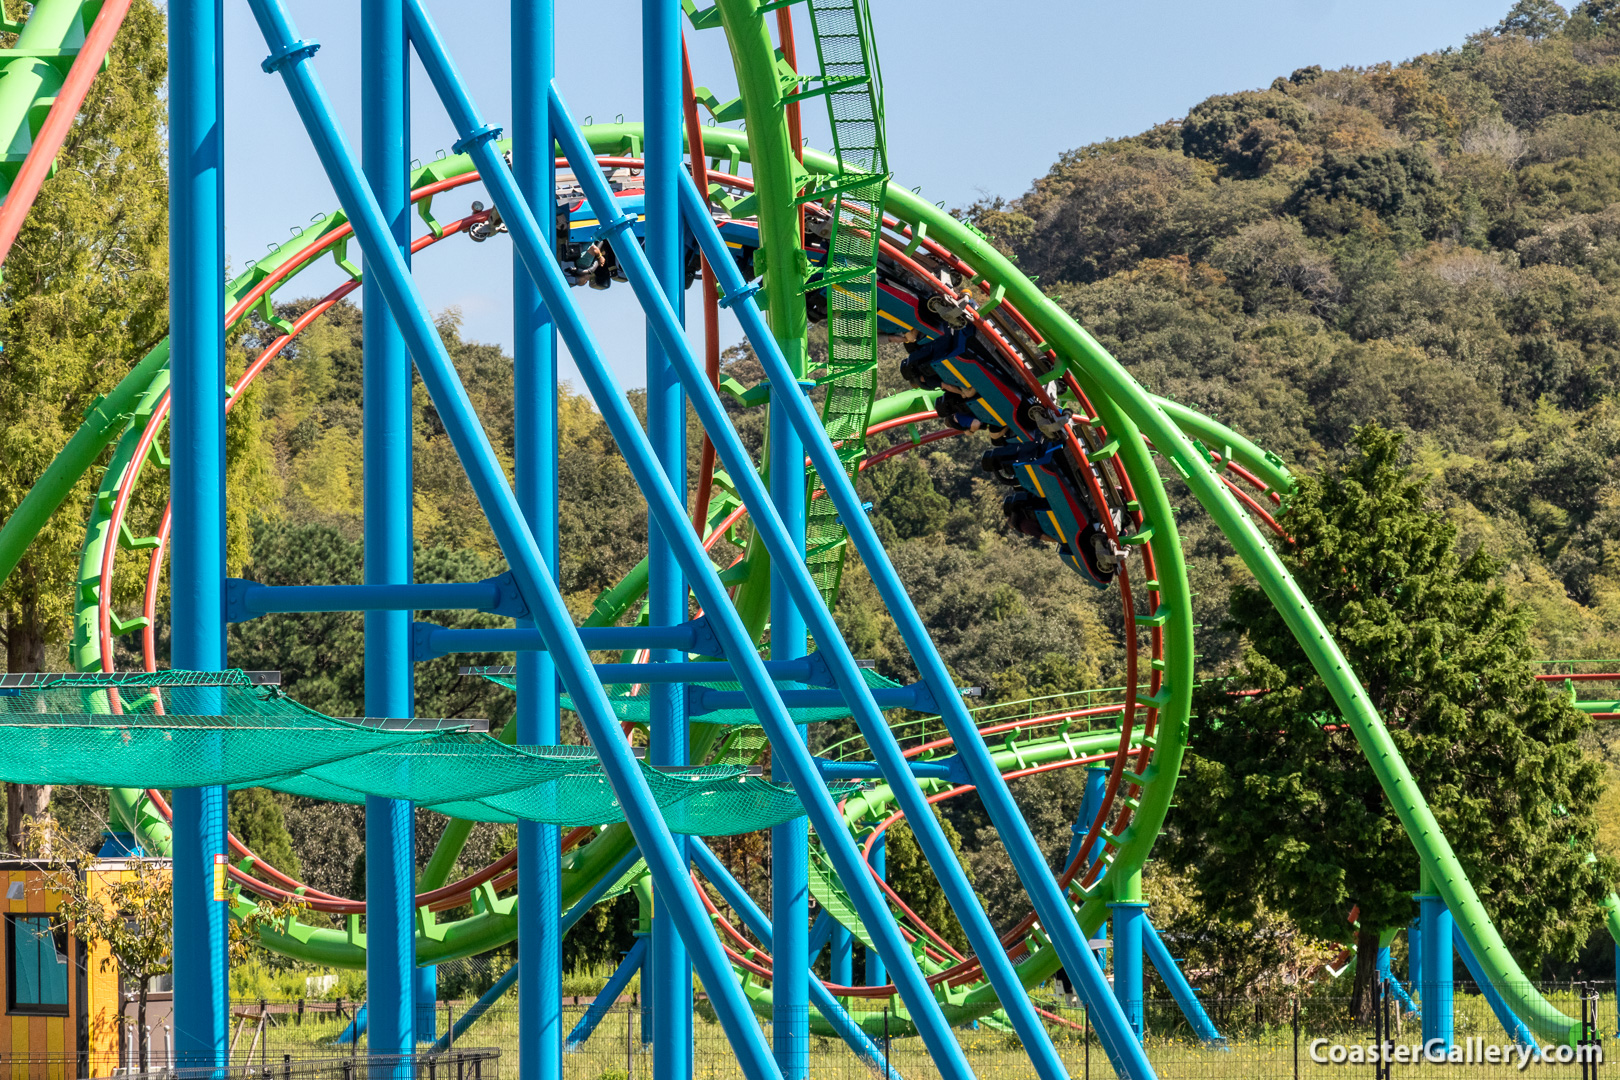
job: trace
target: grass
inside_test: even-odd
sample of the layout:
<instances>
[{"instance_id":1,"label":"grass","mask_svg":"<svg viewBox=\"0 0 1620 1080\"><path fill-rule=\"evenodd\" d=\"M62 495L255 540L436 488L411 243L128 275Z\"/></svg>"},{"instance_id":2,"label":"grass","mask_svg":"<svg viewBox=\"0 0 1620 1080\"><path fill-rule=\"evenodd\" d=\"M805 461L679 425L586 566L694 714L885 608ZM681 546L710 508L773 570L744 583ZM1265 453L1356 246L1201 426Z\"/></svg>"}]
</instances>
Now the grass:
<instances>
[{"instance_id":1,"label":"grass","mask_svg":"<svg viewBox=\"0 0 1620 1080\"><path fill-rule=\"evenodd\" d=\"M1224 1049L1199 1046L1172 1002L1149 1001L1144 1045L1150 1061L1162 1080L1271 1080L1372 1078L1372 1064L1319 1065L1308 1059L1309 1042L1316 1038L1365 1045L1373 1040L1367 1027L1350 1024L1343 1000L1306 998L1301 1007L1296 1070L1295 1033L1291 1000L1209 1002L1227 1041ZM640 1007L623 1001L613 1007L589 1040L564 1056L564 1080L651 1080L651 1050L641 1043ZM958 1038L973 1073L978 1077L1036 1080L1029 1057L1015 1034L982 1028L958 1030ZM262 1055L272 1063L285 1053L298 1057L346 1054L350 1048L327 1044L345 1023L327 1014L308 1014L300 1027L289 1018L272 1032ZM694 1080L742 1080L744 1074L718 1023L701 1005L694 1017ZM504 999L460 1039L459 1046L500 1048L509 1080L514 1080L517 1037L515 994ZM1053 1042L1070 1076L1078 1080L1114 1076L1094 1032L1053 1025ZM838 1039L811 1037L808 1080L868 1080L874 1073ZM1508 1041L1482 997L1458 990L1455 1003L1456 1038L1479 1037L1497 1045ZM889 1055L894 1071L905 1080L936 1080L941 1074L918 1038L893 1039ZM1401 1080L1439 1080L1459 1075L1454 1066L1397 1064L1392 1069ZM1525 1074L1547 1080L1577 1080L1581 1066L1531 1062ZM1506 1080L1520 1072L1512 1064L1468 1066L1467 1075L1487 1080ZM1397 1022L1394 1040L1410 1045L1421 1040L1415 1016ZM1615 1026L1615 999L1606 993L1598 1006L1599 1026L1611 1033ZM1579 996L1570 990L1546 995L1569 1015L1580 1016ZM1043 1003L1064 1018L1084 1025L1084 1010ZM585 1006L564 1005L564 1028L570 1031L585 1011ZM441 1002L436 1027L442 1034L447 1014ZM460 1017L465 1005L454 1004L451 1009ZM251 1031L242 1038L242 1051L251 1040ZM235 1062L246 1063L240 1050Z\"/></svg>"}]
</instances>

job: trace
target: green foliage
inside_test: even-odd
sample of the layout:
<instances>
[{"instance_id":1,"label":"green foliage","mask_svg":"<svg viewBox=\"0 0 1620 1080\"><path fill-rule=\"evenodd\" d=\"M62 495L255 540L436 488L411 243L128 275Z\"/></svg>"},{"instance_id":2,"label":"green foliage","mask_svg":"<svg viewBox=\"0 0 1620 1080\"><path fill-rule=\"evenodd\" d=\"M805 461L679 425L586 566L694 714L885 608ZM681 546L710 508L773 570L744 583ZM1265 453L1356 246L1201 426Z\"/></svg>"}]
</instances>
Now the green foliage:
<instances>
[{"instance_id":1,"label":"green foliage","mask_svg":"<svg viewBox=\"0 0 1620 1080\"><path fill-rule=\"evenodd\" d=\"M86 409L166 334L167 225L163 87L167 69L163 12L150 0L136 0L107 58L110 77L96 78L61 151L57 171L45 181L9 255L0 287L0 445L0 519L7 518L79 425ZM83 538L82 510L94 483L88 479L78 484L0 590L9 671L39 670L46 667L46 646L66 641L79 551ZM55 651L51 664L63 665L63 653Z\"/></svg>"},{"instance_id":2,"label":"green foliage","mask_svg":"<svg viewBox=\"0 0 1620 1080\"><path fill-rule=\"evenodd\" d=\"M296 878L301 872L300 863L287 830L283 806L291 798L261 787L231 791L229 799L229 830L260 858L285 873Z\"/></svg>"},{"instance_id":3,"label":"green foliage","mask_svg":"<svg viewBox=\"0 0 1620 1080\"><path fill-rule=\"evenodd\" d=\"M1497 925L1521 958L1569 957L1583 941L1616 868L1611 858L1590 863L1603 768L1579 748L1589 720L1535 682L1525 656L1530 616L1494 578L1500 567L1482 551L1459 555L1456 526L1426 504L1426 485L1399 463L1400 438L1374 426L1355 434L1356 456L1318 478L1305 478L1283 522L1295 540L1283 559L1359 675ZM1418 874L1417 858L1346 724L1280 614L1253 585L1233 590L1231 623L1245 633L1245 655L1230 679L1207 682L1197 692L1198 731L1167 856L1176 866L1194 869L1200 889L1236 919L1254 918L1261 902L1286 913L1307 933L1332 938L1344 933L1346 912L1358 904L1363 931L1406 923Z\"/></svg>"},{"instance_id":4,"label":"green foliage","mask_svg":"<svg viewBox=\"0 0 1620 1080\"><path fill-rule=\"evenodd\" d=\"M1563 27L1568 17L1568 12L1552 0L1518 0L1495 29L1498 34L1517 34L1533 40L1538 40L1555 33Z\"/></svg>"}]
</instances>

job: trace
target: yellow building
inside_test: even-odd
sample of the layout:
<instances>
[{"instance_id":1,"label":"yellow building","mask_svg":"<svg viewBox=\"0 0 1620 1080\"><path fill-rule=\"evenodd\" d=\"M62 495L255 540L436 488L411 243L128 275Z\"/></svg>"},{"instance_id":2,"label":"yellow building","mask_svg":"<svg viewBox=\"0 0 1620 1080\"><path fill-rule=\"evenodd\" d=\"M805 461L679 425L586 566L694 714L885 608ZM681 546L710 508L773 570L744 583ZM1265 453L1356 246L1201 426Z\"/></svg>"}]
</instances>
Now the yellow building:
<instances>
[{"instance_id":1,"label":"yellow building","mask_svg":"<svg viewBox=\"0 0 1620 1080\"><path fill-rule=\"evenodd\" d=\"M126 1051L121 1045L122 1009L120 975L106 959L106 946L86 946L61 926L55 915L61 896L46 889L48 864L33 859L0 859L0 881L5 889L3 946L0 951L5 990L5 1018L0 1023L0 1080L72 1080L113 1075ZM123 858L101 858L85 870L91 886L125 873L129 862ZM161 1045L153 1047L154 1060L163 1054Z\"/></svg>"}]
</instances>

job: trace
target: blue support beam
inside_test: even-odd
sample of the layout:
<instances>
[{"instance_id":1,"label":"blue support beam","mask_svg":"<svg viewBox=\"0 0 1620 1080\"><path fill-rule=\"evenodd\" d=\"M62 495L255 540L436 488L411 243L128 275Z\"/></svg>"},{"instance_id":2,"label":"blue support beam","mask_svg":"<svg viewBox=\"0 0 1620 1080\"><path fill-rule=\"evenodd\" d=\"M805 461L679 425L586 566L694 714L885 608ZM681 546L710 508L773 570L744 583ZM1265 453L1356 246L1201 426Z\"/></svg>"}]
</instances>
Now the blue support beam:
<instances>
[{"instance_id":1,"label":"blue support beam","mask_svg":"<svg viewBox=\"0 0 1620 1080\"><path fill-rule=\"evenodd\" d=\"M364 580L372 588L407 587L413 576L412 493L412 370L402 337L385 302L368 251L363 254L363 434ZM368 1052L386 1061L377 1068L397 1080L409 1080L413 1068L397 1059L415 1052L414 808L410 802L367 796L365 807ZM411 223L408 87L409 51L402 7L397 0L361 0L362 166L386 220L397 257L409 266ZM365 707L367 716L408 717L414 715L414 670L411 657L411 621L409 611L374 610L365 612Z\"/></svg>"},{"instance_id":2,"label":"blue support beam","mask_svg":"<svg viewBox=\"0 0 1620 1080\"><path fill-rule=\"evenodd\" d=\"M1414 918L1408 926L1408 981L1421 1006L1421 984L1423 940L1420 918Z\"/></svg>"},{"instance_id":3,"label":"blue support beam","mask_svg":"<svg viewBox=\"0 0 1620 1080\"><path fill-rule=\"evenodd\" d=\"M570 613L539 553L538 547L422 298L392 243L385 217L356 163L310 60L318 45L298 38L281 0L248 0L270 52L263 69L281 75L321 163L364 250L377 264L372 268L473 489L602 762L604 772L687 944L748 1080L774 1080L779 1077L763 1035L709 927L707 916L645 779L620 733L609 701L574 630ZM471 153L482 176L509 207L522 203L508 169L492 143L499 129L481 123L465 124L470 103L418 4L407 12L413 41L440 94L457 105L456 125L463 134L455 149ZM529 214L523 261L555 316L568 312L567 344L583 368L602 361L599 353L584 333L561 276ZM642 473L638 478L662 517L673 503L681 522L660 522L666 533L684 524L684 515L662 474L647 471L645 436L636 444L619 434ZM705 562L714 601L724 605L724 592L712 567ZM749 674L768 709L774 688ZM776 700L774 707L785 720L785 709Z\"/></svg>"},{"instance_id":4,"label":"blue support beam","mask_svg":"<svg viewBox=\"0 0 1620 1080\"><path fill-rule=\"evenodd\" d=\"M862 502L808 403L790 395L774 400L790 403L791 419L922 676L931 689L965 766L1053 945L1090 1008L1102 1044L1116 1072L1130 1080L1150 1080L1156 1075L1134 1036L1081 932L1073 910L1053 876L970 714L956 695L948 672L862 506ZM682 185L682 206L700 246L719 276L723 295L740 299L731 305L773 385L787 385L795 380L739 273L691 178ZM994 958L1002 951L989 942L976 942L982 911L970 896L960 905L952 884L945 887L952 905L985 965L1038 1073L1062 1075L1063 1067L1033 1012L1018 1005L1014 973ZM813 629L819 648L827 649L827 637L843 643L829 617ZM907 810L907 816L921 842L932 813ZM800 609L820 623L824 606L801 599ZM929 862L949 877L954 858L944 853ZM895 789L904 807L903 782ZM875 737L862 726L870 745ZM597 213L609 214L604 202ZM734 479L737 471L727 460Z\"/></svg>"},{"instance_id":5,"label":"blue support beam","mask_svg":"<svg viewBox=\"0 0 1620 1080\"><path fill-rule=\"evenodd\" d=\"M1416 1004L1393 972L1391 949L1386 945L1379 949L1377 955L1377 971L1386 988L1397 999L1405 1013L1415 1014L1419 1011Z\"/></svg>"},{"instance_id":6,"label":"blue support beam","mask_svg":"<svg viewBox=\"0 0 1620 1080\"><path fill-rule=\"evenodd\" d=\"M1453 926L1453 944L1457 954L1461 957L1471 977L1506 1032L1517 1044L1536 1048L1540 1059L1540 1044L1526 1023L1516 1015L1483 969L1459 929Z\"/></svg>"},{"instance_id":7,"label":"blue support beam","mask_svg":"<svg viewBox=\"0 0 1620 1080\"><path fill-rule=\"evenodd\" d=\"M1113 993L1135 1037L1140 1040L1143 1031L1144 929L1148 904L1133 899L1109 903L1113 928L1114 956Z\"/></svg>"},{"instance_id":8,"label":"blue support beam","mask_svg":"<svg viewBox=\"0 0 1620 1080\"><path fill-rule=\"evenodd\" d=\"M415 970L415 1032L418 1043L435 1041L437 1037L437 990L436 965L423 965Z\"/></svg>"},{"instance_id":9,"label":"blue support beam","mask_svg":"<svg viewBox=\"0 0 1620 1080\"><path fill-rule=\"evenodd\" d=\"M1197 1036L1205 1046L1229 1050L1230 1046L1218 1031L1176 962L1171 955L1150 920L1144 918L1142 924L1143 941L1147 958L1170 990L1173 997Z\"/></svg>"},{"instance_id":10,"label":"blue support beam","mask_svg":"<svg viewBox=\"0 0 1620 1080\"><path fill-rule=\"evenodd\" d=\"M179 669L214 670L225 668L225 384L223 160L222 0L171 0L168 6L171 419L170 426L172 525L171 554L171 664ZM227 794L222 786L176 790L173 794L174 1000L175 1053L183 1067L210 1068L226 1065L229 1020L226 875Z\"/></svg>"},{"instance_id":11,"label":"blue support beam","mask_svg":"<svg viewBox=\"0 0 1620 1080\"><path fill-rule=\"evenodd\" d=\"M596 995L576 1025L568 1034L565 1048L571 1051L577 1049L587 1041L611 1010L636 972L642 969L647 949L648 937L637 934L633 943L602 989Z\"/></svg>"},{"instance_id":12,"label":"blue support beam","mask_svg":"<svg viewBox=\"0 0 1620 1080\"><path fill-rule=\"evenodd\" d=\"M450 629L430 623L418 622L414 624L416 659L420 662L455 653L470 652L505 652L546 651L546 636L539 628L489 629ZM699 620L678 626L650 627L585 627L576 629L577 638L587 650L607 650L672 649L678 651L703 651L705 639L711 637L706 624Z\"/></svg>"},{"instance_id":13,"label":"blue support beam","mask_svg":"<svg viewBox=\"0 0 1620 1080\"><path fill-rule=\"evenodd\" d=\"M578 900L561 917L558 934L559 939L567 933L589 909L595 905L642 858L638 848L632 848Z\"/></svg>"},{"instance_id":14,"label":"blue support beam","mask_svg":"<svg viewBox=\"0 0 1620 1080\"><path fill-rule=\"evenodd\" d=\"M527 614L510 573L478 582L431 584L410 583L318 586L269 586L240 578L227 579L227 609L230 622L241 622L266 614L354 611L407 612L418 610L476 610L518 618ZM409 373L409 357L404 357L405 372ZM408 457L403 468L410 469Z\"/></svg>"},{"instance_id":15,"label":"blue support beam","mask_svg":"<svg viewBox=\"0 0 1620 1080\"><path fill-rule=\"evenodd\" d=\"M828 945L834 929L838 924L824 908L819 913L810 930L806 951L812 968L822 949Z\"/></svg>"},{"instance_id":16,"label":"blue support beam","mask_svg":"<svg viewBox=\"0 0 1620 1080\"><path fill-rule=\"evenodd\" d=\"M1103 806L1109 769L1105 767L1092 766L1087 768L1081 803L1072 832L1071 844L1064 864L1066 868L1075 858L1097 815ZM1087 867L1095 863L1104 850L1105 845L1100 835L1095 841L1086 861Z\"/></svg>"},{"instance_id":17,"label":"blue support beam","mask_svg":"<svg viewBox=\"0 0 1620 1080\"><path fill-rule=\"evenodd\" d=\"M515 253L513 257L514 349L514 473L516 498L538 545L540 557L554 578L558 571L558 381L557 334L551 314ZM559 826L521 821L518 826L519 876L518 940L520 957L518 1075L535 1080L561 1080L563 1039L561 992L561 882ZM555 172L548 104L549 87L555 68L554 0L512 0L510 9L513 124L512 177L524 197L539 206L555 201ZM521 652L516 659L518 745L558 744L561 737L556 665L546 651ZM532 630L534 621L520 617L519 625Z\"/></svg>"},{"instance_id":18,"label":"blue support beam","mask_svg":"<svg viewBox=\"0 0 1620 1080\"><path fill-rule=\"evenodd\" d=\"M445 1034L434 1042L433 1049L437 1053L447 1050L501 998L505 996L520 979L521 962L514 964L460 1016L456 1018Z\"/></svg>"}]
</instances>

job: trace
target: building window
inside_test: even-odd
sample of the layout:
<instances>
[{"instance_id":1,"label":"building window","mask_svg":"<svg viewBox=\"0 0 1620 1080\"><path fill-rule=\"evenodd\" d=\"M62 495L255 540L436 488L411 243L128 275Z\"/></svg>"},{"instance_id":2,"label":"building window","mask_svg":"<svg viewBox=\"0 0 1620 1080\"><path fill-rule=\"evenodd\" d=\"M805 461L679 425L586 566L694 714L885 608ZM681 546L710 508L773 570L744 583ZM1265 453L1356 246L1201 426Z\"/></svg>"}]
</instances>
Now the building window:
<instances>
[{"instance_id":1,"label":"building window","mask_svg":"<svg viewBox=\"0 0 1620 1080\"><path fill-rule=\"evenodd\" d=\"M68 945L65 927L53 926L51 916L6 914L7 1012L14 1013L67 1015L68 1011Z\"/></svg>"}]
</instances>

